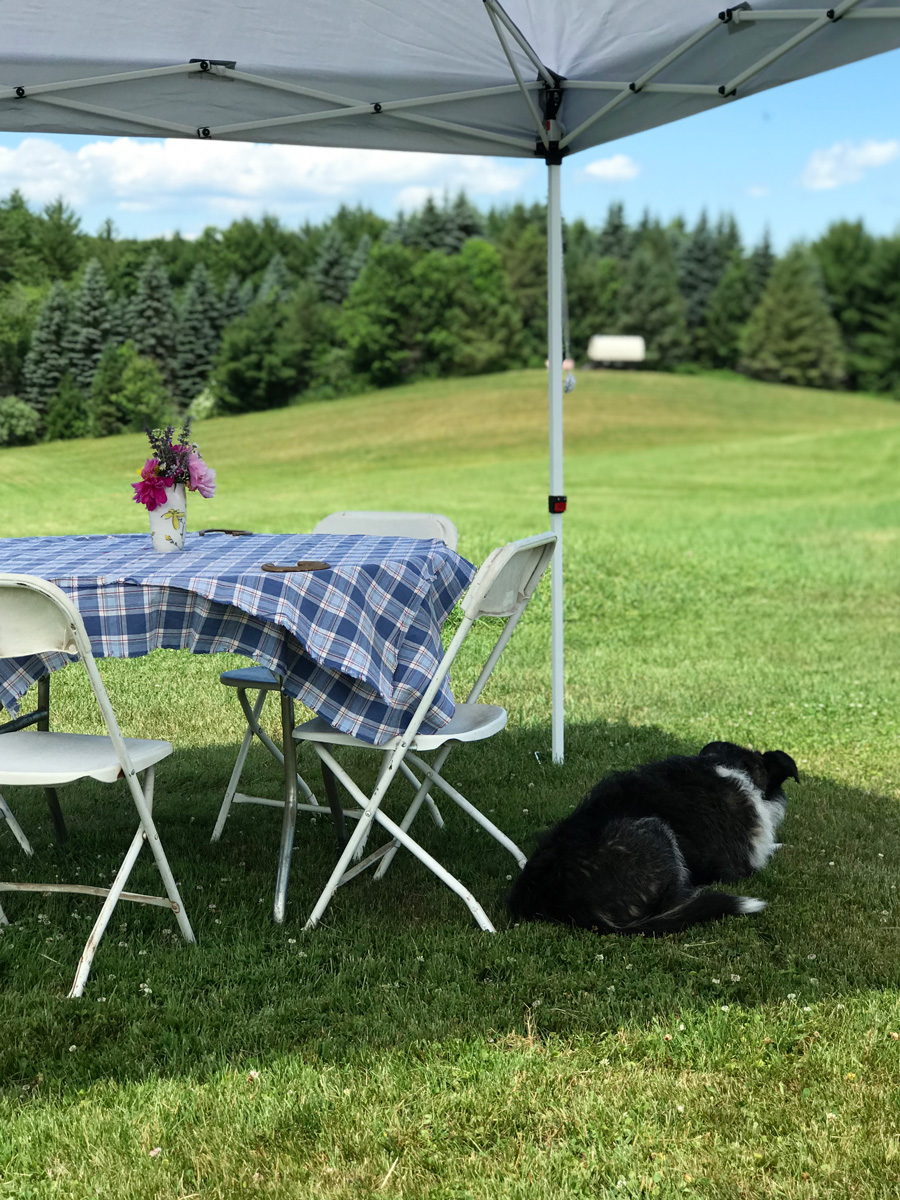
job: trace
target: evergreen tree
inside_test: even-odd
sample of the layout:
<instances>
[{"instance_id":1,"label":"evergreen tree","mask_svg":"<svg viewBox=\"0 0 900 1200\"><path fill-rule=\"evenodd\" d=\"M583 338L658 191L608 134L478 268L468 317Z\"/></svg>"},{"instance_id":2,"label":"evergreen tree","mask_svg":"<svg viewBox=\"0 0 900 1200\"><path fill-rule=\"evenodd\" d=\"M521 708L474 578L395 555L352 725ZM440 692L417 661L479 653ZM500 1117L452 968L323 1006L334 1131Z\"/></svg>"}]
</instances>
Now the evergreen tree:
<instances>
[{"instance_id":1,"label":"evergreen tree","mask_svg":"<svg viewBox=\"0 0 900 1200\"><path fill-rule=\"evenodd\" d=\"M847 353L847 373L849 386L858 387L861 373L871 379L871 337L881 311L891 303L880 287L876 275L876 240L866 232L861 221L853 222L843 221L832 224L812 248L820 269L833 314L838 324Z\"/></svg>"},{"instance_id":2,"label":"evergreen tree","mask_svg":"<svg viewBox=\"0 0 900 1200\"><path fill-rule=\"evenodd\" d=\"M57 390L49 397L44 418L44 435L46 440L57 440L78 438L88 436L90 432L90 424L87 403L84 395L75 382L72 373L67 370L61 378Z\"/></svg>"},{"instance_id":3,"label":"evergreen tree","mask_svg":"<svg viewBox=\"0 0 900 1200\"><path fill-rule=\"evenodd\" d=\"M128 332L138 354L155 362L171 390L173 386L173 369L177 324L177 315L170 281L160 256L154 252L146 259L137 276L135 291L128 306Z\"/></svg>"},{"instance_id":4,"label":"evergreen tree","mask_svg":"<svg viewBox=\"0 0 900 1200\"><path fill-rule=\"evenodd\" d=\"M173 370L175 394L187 404L202 391L207 384L212 364L220 342L221 312L219 299L206 266L201 261L194 269L186 286L178 309Z\"/></svg>"},{"instance_id":5,"label":"evergreen tree","mask_svg":"<svg viewBox=\"0 0 900 1200\"><path fill-rule=\"evenodd\" d=\"M619 298L624 270L622 262L618 258L589 256L584 257L568 254L565 279L568 304L570 349L576 359L585 354L589 340L595 334L606 334L620 326Z\"/></svg>"},{"instance_id":6,"label":"evergreen tree","mask_svg":"<svg viewBox=\"0 0 900 1200\"><path fill-rule=\"evenodd\" d=\"M416 262L413 271L413 286L418 298L416 317L416 373L429 375L476 374L505 369L514 358L521 324L498 250L481 239L469 239L457 255L449 256L434 250Z\"/></svg>"},{"instance_id":7,"label":"evergreen tree","mask_svg":"<svg viewBox=\"0 0 900 1200\"><path fill-rule=\"evenodd\" d=\"M348 269L349 279L348 291L360 274L365 266L372 248L372 239L367 233L362 235L350 260Z\"/></svg>"},{"instance_id":8,"label":"evergreen tree","mask_svg":"<svg viewBox=\"0 0 900 1200\"><path fill-rule=\"evenodd\" d=\"M874 298L868 328L860 331L857 337L857 365L859 384L863 389L891 393L895 398L900 399L900 236L881 238L876 242L871 265L872 284Z\"/></svg>"},{"instance_id":9,"label":"evergreen tree","mask_svg":"<svg viewBox=\"0 0 900 1200\"><path fill-rule=\"evenodd\" d=\"M62 377L71 367L67 336L71 319L71 295L61 282L53 284L40 311L23 365L23 398L41 414L45 411L52 396L58 391Z\"/></svg>"},{"instance_id":10,"label":"evergreen tree","mask_svg":"<svg viewBox=\"0 0 900 1200\"><path fill-rule=\"evenodd\" d=\"M547 347L547 255L546 228L527 220L516 233L515 224L510 224L502 241L498 244L515 304L522 323L514 365L542 367L546 361Z\"/></svg>"},{"instance_id":11,"label":"evergreen tree","mask_svg":"<svg viewBox=\"0 0 900 1200\"><path fill-rule=\"evenodd\" d=\"M755 307L762 295L767 285L776 260L771 245L769 232L766 230L760 243L753 250L748 257L748 269L752 306Z\"/></svg>"},{"instance_id":12,"label":"evergreen tree","mask_svg":"<svg viewBox=\"0 0 900 1200\"><path fill-rule=\"evenodd\" d=\"M609 205L604 225L598 234L596 250L601 257L608 258L616 258L623 262L627 260L631 252L632 244L632 235L624 215L624 206L619 202L615 202Z\"/></svg>"},{"instance_id":13,"label":"evergreen tree","mask_svg":"<svg viewBox=\"0 0 900 1200\"><path fill-rule=\"evenodd\" d=\"M17 281L34 285L47 281L47 271L40 249L40 218L31 212L22 194L17 188L0 205L0 284Z\"/></svg>"},{"instance_id":14,"label":"evergreen tree","mask_svg":"<svg viewBox=\"0 0 900 1200\"><path fill-rule=\"evenodd\" d=\"M646 345L646 366L658 369L669 369L686 358L689 346L685 301L678 287L678 270L671 242L665 231L657 227L645 232L627 265L619 294L620 319L618 332L644 337Z\"/></svg>"},{"instance_id":15,"label":"evergreen tree","mask_svg":"<svg viewBox=\"0 0 900 1200\"><path fill-rule=\"evenodd\" d=\"M73 210L60 198L44 207L42 220L39 227L38 242L41 254L51 279L70 279L81 264L84 252L80 228L80 220Z\"/></svg>"},{"instance_id":16,"label":"evergreen tree","mask_svg":"<svg viewBox=\"0 0 900 1200\"><path fill-rule=\"evenodd\" d=\"M24 385L23 368L30 346L36 321L42 305L40 297L34 291L17 283L0 290L0 395L22 396Z\"/></svg>"},{"instance_id":17,"label":"evergreen tree","mask_svg":"<svg viewBox=\"0 0 900 1200\"><path fill-rule=\"evenodd\" d=\"M88 417L91 437L104 437L128 431L138 431L147 427L156 428L165 425L171 418L171 398L160 371L155 363L138 355L133 342L129 341L122 346L106 345L94 376L91 394L88 400Z\"/></svg>"},{"instance_id":18,"label":"evergreen tree","mask_svg":"<svg viewBox=\"0 0 900 1200\"><path fill-rule=\"evenodd\" d=\"M717 237L710 227L704 211L692 232L684 237L679 257L680 277L680 287L686 303L686 314L693 358L701 357L701 344L702 338L698 336L704 325L706 310L710 297L721 279L724 266Z\"/></svg>"},{"instance_id":19,"label":"evergreen tree","mask_svg":"<svg viewBox=\"0 0 900 1200\"><path fill-rule=\"evenodd\" d=\"M710 297L706 309L704 325L697 333L695 340L700 352L699 361L709 366L734 369L738 364L740 336L754 306L752 283L748 263L741 255L735 254Z\"/></svg>"},{"instance_id":20,"label":"evergreen tree","mask_svg":"<svg viewBox=\"0 0 900 1200\"><path fill-rule=\"evenodd\" d=\"M214 366L210 386L220 410L226 413L256 411L282 406L299 391L294 368L282 337L286 316L286 305L271 299L255 302L243 317L237 318L226 327Z\"/></svg>"},{"instance_id":21,"label":"evergreen tree","mask_svg":"<svg viewBox=\"0 0 900 1200\"><path fill-rule=\"evenodd\" d=\"M117 434L125 430L125 422L116 398L121 389L122 374L125 366L124 347L117 347L109 341L105 346L93 376L91 391L87 401L87 414L90 434L94 437L104 437ZM134 353L133 343L127 342L127 347Z\"/></svg>"},{"instance_id":22,"label":"evergreen tree","mask_svg":"<svg viewBox=\"0 0 900 1200\"><path fill-rule=\"evenodd\" d=\"M322 299L326 302L339 305L344 302L354 277L351 273L351 264L344 241L336 228L332 227L327 232L322 241L319 253L312 270L311 277Z\"/></svg>"},{"instance_id":23,"label":"evergreen tree","mask_svg":"<svg viewBox=\"0 0 900 1200\"><path fill-rule=\"evenodd\" d=\"M347 347L352 370L368 377L376 387L392 386L412 376L418 365L421 348L419 344L418 307L414 273L417 256L414 251L398 243L387 241L374 246L364 269L352 287L342 310L340 329L343 343Z\"/></svg>"},{"instance_id":24,"label":"evergreen tree","mask_svg":"<svg viewBox=\"0 0 900 1200\"><path fill-rule=\"evenodd\" d=\"M803 245L799 244L792 247L775 265L763 295L753 311L740 339L740 369L755 378L810 387L838 387L844 378L845 358L838 327L830 312L819 270L811 252Z\"/></svg>"},{"instance_id":25,"label":"evergreen tree","mask_svg":"<svg viewBox=\"0 0 900 1200\"><path fill-rule=\"evenodd\" d=\"M292 288L291 276L284 258L280 253L276 252L270 260L258 288L255 299L259 303L277 303L287 299Z\"/></svg>"},{"instance_id":26,"label":"evergreen tree","mask_svg":"<svg viewBox=\"0 0 900 1200\"><path fill-rule=\"evenodd\" d=\"M245 313L249 303L245 303L240 281L235 273L231 273L224 285L220 299L220 317L221 325L220 330L232 320Z\"/></svg>"},{"instance_id":27,"label":"evergreen tree","mask_svg":"<svg viewBox=\"0 0 900 1200\"><path fill-rule=\"evenodd\" d=\"M66 337L68 364L77 385L86 397L90 392L92 379L104 347L112 335L111 299L105 273L98 259L93 259L88 262L83 274L80 285L74 295L71 318Z\"/></svg>"}]
</instances>

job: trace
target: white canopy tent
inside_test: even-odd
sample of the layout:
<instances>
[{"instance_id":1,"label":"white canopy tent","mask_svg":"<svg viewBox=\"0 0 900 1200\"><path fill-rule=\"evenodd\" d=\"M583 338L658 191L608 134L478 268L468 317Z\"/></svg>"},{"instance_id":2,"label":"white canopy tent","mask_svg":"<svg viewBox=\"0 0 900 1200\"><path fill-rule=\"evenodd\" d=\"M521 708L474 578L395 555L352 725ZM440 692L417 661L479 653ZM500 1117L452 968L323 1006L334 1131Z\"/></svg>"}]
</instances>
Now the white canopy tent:
<instances>
[{"instance_id":1,"label":"white canopy tent","mask_svg":"<svg viewBox=\"0 0 900 1200\"><path fill-rule=\"evenodd\" d=\"M8 131L176 137L544 158L548 167L549 484L551 524L559 539L552 573L553 759L563 758L563 631L562 254L560 167L563 156L900 46L900 9L869 0L844 0L827 9L812 0L755 0L718 11L706 0L484 0L142 0L20 0L4 5L4 36L0 52L0 127Z\"/></svg>"}]
</instances>

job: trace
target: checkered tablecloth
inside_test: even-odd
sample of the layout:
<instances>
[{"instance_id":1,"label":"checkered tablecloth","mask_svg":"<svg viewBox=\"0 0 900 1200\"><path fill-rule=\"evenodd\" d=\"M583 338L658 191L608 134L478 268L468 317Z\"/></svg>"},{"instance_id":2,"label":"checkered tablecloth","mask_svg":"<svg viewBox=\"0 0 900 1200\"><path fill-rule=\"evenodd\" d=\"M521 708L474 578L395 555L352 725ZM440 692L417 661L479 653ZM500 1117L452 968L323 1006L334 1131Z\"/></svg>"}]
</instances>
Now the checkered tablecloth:
<instances>
[{"instance_id":1,"label":"checkered tablecloth","mask_svg":"<svg viewBox=\"0 0 900 1200\"><path fill-rule=\"evenodd\" d=\"M239 652L283 676L285 690L339 729L376 745L402 731L442 656L441 630L444 620L473 577L476 568L441 542L353 535L254 535L250 537L188 534L184 551L161 556L143 534L0 539L0 571L34 574L57 584L78 605L96 657L138 657L158 648L188 649L196 653ZM20 698L35 680L69 661L62 654L24 659L0 659L0 704L14 715ZM423 728L433 732L448 721L455 707L448 685L437 697ZM262 563L292 564L301 559L327 561L329 569L287 574L262 572Z\"/></svg>"}]
</instances>

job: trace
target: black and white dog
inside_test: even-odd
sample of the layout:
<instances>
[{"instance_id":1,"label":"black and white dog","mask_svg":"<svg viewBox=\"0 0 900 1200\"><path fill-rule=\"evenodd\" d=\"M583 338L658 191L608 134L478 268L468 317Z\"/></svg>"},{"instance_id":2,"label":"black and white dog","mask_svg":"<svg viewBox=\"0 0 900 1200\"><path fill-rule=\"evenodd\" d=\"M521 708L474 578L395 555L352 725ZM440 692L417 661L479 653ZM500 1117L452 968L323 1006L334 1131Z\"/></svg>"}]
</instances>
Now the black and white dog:
<instances>
[{"instance_id":1,"label":"black and white dog","mask_svg":"<svg viewBox=\"0 0 900 1200\"><path fill-rule=\"evenodd\" d=\"M764 866L778 847L774 835L787 807L782 785L788 778L799 779L795 761L783 751L758 752L725 742L711 742L696 757L678 756L603 777L574 812L546 833L508 895L507 904L513 917L574 925L606 933L657 935L680 931L690 925L728 915L756 913L765 907L765 901L705 890L705 883L739 880Z\"/></svg>"}]
</instances>

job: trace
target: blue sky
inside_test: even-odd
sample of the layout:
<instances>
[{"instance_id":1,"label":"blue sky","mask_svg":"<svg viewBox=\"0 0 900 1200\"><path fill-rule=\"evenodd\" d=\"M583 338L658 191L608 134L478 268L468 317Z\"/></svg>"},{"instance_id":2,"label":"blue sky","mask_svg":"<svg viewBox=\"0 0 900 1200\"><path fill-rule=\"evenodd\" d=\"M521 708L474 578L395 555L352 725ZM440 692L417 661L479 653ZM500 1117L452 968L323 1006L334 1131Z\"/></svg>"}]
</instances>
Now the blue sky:
<instances>
[{"instance_id":1,"label":"blue sky","mask_svg":"<svg viewBox=\"0 0 900 1200\"><path fill-rule=\"evenodd\" d=\"M563 215L600 225L611 201L621 201L632 221L646 208L664 220L682 214L692 225L701 213L734 213L747 244L756 243L767 227L778 251L797 239L817 237L833 220L861 218L873 234L900 233L900 107L897 97L900 51L894 51L574 156L563 165ZM465 190L478 208L544 200L547 172L540 162L427 155L151 139L102 139L65 136L0 134L0 195L18 187L35 208L62 194L78 213L86 230L93 233L110 216L122 236L197 235L207 225L223 226L242 215L276 214L288 226L324 220L342 204L364 204L387 218L419 206L426 197Z\"/></svg>"}]
</instances>

